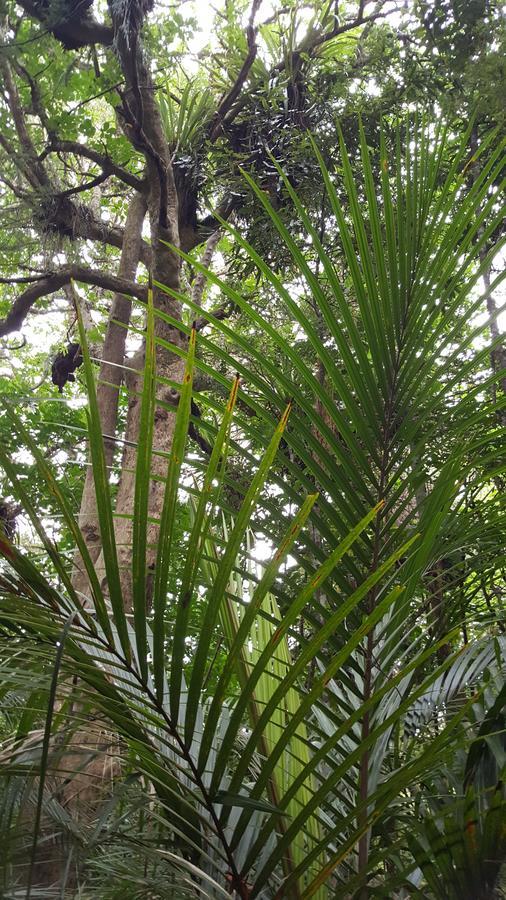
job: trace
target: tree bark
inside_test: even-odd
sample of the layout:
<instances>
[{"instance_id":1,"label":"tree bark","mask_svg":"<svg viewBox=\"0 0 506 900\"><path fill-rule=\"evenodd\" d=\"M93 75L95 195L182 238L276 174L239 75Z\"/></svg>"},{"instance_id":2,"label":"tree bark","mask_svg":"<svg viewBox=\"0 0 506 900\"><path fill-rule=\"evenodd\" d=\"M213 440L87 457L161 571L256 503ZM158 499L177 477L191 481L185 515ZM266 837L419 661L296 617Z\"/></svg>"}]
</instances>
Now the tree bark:
<instances>
[{"instance_id":1,"label":"tree bark","mask_svg":"<svg viewBox=\"0 0 506 900\"><path fill-rule=\"evenodd\" d=\"M176 292L180 291L180 259L176 251L179 246L178 199L170 151L164 131L150 73L137 40L142 21L132 18L125 22L123 6L110 2L110 9L115 35L115 47L125 78L127 89L123 95L122 117L125 132L134 146L145 154L148 192L148 212L150 224L152 255L153 300L155 312L167 313L176 321L181 320L181 303L159 288L159 283ZM115 530L119 561L124 605L127 612L132 609L133 601L131 571L132 522L135 484L136 447L139 431L141 401L140 393L145 350L143 346L136 356L132 366L136 371L128 376L126 382L130 392L121 478L117 494ZM171 408L177 406L178 390L158 380L156 395L158 401L154 420L152 476L148 513L151 519L159 519L164 497L164 483L154 478L166 475L167 459L156 454L160 451L168 453L171 449L175 420ZM185 361L158 343L156 349L156 378L181 383ZM186 338L178 328L155 315L155 339L184 348ZM158 525L150 524L148 534L147 566L154 571ZM101 554L96 563L97 575L104 580L104 565Z\"/></svg>"},{"instance_id":2,"label":"tree bark","mask_svg":"<svg viewBox=\"0 0 506 900\"><path fill-rule=\"evenodd\" d=\"M104 450L107 467L112 465L115 446L114 441L106 437L116 435L119 391L123 378L123 366L127 333L131 310L131 299L120 293L115 293L112 300L102 354L97 391L97 399L104 439ZM143 223L146 212L146 201L143 195L135 194L130 204L126 222L124 239L118 272L119 277L134 281L138 264ZM97 513L95 489L92 469L88 466L81 502L79 517L79 525L89 552L92 562L96 562L102 549ZM77 591L85 597L88 589L88 579L79 553L75 554L74 562L73 583Z\"/></svg>"}]
</instances>

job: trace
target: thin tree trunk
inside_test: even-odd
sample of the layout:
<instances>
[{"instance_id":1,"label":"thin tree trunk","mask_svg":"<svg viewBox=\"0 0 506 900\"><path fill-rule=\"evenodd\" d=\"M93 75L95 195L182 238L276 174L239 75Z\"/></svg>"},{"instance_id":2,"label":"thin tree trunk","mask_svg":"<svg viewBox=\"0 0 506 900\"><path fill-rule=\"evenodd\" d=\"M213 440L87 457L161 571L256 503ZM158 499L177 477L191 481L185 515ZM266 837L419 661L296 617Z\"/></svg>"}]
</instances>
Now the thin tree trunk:
<instances>
[{"instance_id":1,"label":"thin tree trunk","mask_svg":"<svg viewBox=\"0 0 506 900\"><path fill-rule=\"evenodd\" d=\"M119 391L123 378L123 366L128 326L131 312L131 299L121 294L115 293L112 300L102 354L97 391L97 399L104 438L104 448L107 467L112 464L115 446L113 439L116 433L119 396ZM118 271L119 276L129 280L134 280L138 264L142 237L142 227L146 212L146 201L143 195L135 194L130 204L126 220L124 241ZM88 466L81 502L79 517L79 525L89 552L92 562L97 562L101 549L101 542L97 516L95 489L92 469ZM73 583L76 590L85 596L88 588L88 581L79 552L74 559Z\"/></svg>"},{"instance_id":2,"label":"thin tree trunk","mask_svg":"<svg viewBox=\"0 0 506 900\"><path fill-rule=\"evenodd\" d=\"M181 320L181 302L159 288L160 284L175 292L180 292L180 258L177 252L179 244L178 199L170 152L163 128L150 73L137 42L136 23L130 19L130 34L126 28L122 6L111 2L110 9L115 35L115 47L127 84L127 90L123 96L123 112L125 132L133 144L145 153L152 255L153 301L155 312L167 313L176 322ZM157 399L154 424L152 474L148 512L150 519L159 520L163 502L165 486L156 476L164 477L167 467L166 459L157 455L158 451L170 453L174 430L178 390L165 382L181 383L185 362L166 345L185 348L186 337L176 326L156 315L155 320ZM140 393L144 356L144 347L133 360L134 373L126 379L130 392L121 478L116 501L115 533L119 560L124 606L127 611L132 610L133 600L131 569L132 519L135 484L136 445L138 441L141 405ZM158 525L152 523L148 530L147 566L154 571ZM101 554L96 563L98 577L105 579L103 562ZM147 609L150 602L148 585Z\"/></svg>"},{"instance_id":3,"label":"thin tree trunk","mask_svg":"<svg viewBox=\"0 0 506 900\"><path fill-rule=\"evenodd\" d=\"M494 374L506 371L506 349L504 338L500 343L501 335L497 320L497 309L494 297L491 291L491 268L489 267L483 272L483 281L486 292L486 299L487 311L490 318L489 330L493 342L498 342L495 347L491 350L491 367ZM496 399L498 385L501 392L506 395L506 375L503 374L494 385L493 392L494 402ZM506 409L500 409L497 414L501 425L506 425ZM483 259L486 253L482 252L479 257Z\"/></svg>"},{"instance_id":4,"label":"thin tree trunk","mask_svg":"<svg viewBox=\"0 0 506 900\"><path fill-rule=\"evenodd\" d=\"M494 374L504 371L506 367L506 347L504 339L500 341L501 335L497 320L497 309L494 297L491 291L491 266L488 266L483 273L483 282L486 293L486 305L489 318L489 331L493 342L498 342L490 354L491 368ZM475 125L470 134L470 149L474 156L478 150L478 131ZM497 392L497 386L506 395L506 376L502 375L493 387L493 398L495 403ZM475 161L470 168L472 182L478 178L480 169L479 162ZM480 250L479 257L482 265L491 247L490 243ZM506 411L502 408L497 414L500 424L506 425Z\"/></svg>"},{"instance_id":5,"label":"thin tree trunk","mask_svg":"<svg viewBox=\"0 0 506 900\"><path fill-rule=\"evenodd\" d=\"M137 371L127 373L126 383L130 393L127 417L126 438L121 467L121 477L116 500L115 533L124 606L127 613L131 612L133 603L131 567L132 558L133 516L135 477L141 406L140 394L142 390L142 370L144 362L144 347L130 363ZM173 438L178 390L164 385L157 390L157 399L165 404L173 404L173 411L158 403L155 413L153 436L153 454L151 468L151 480L148 511L150 519L156 520L148 525L147 568L153 574L157 554L158 524L161 515L165 486L164 481L167 471L168 461L167 456L170 452ZM182 381L185 363L177 357L170 365L163 367L164 376L178 383ZM105 567L101 553L96 563L97 575L105 585ZM148 583L146 610L151 603L151 587ZM159 363L156 368L159 374L161 367Z\"/></svg>"},{"instance_id":6,"label":"thin tree trunk","mask_svg":"<svg viewBox=\"0 0 506 900\"><path fill-rule=\"evenodd\" d=\"M163 480L167 470L167 458L158 453L169 454L172 445L179 392L177 388L166 384L166 380L181 384L185 365L184 360L160 343L184 347L186 338L180 330L158 316L156 312L168 313L175 320L181 319L181 304L156 286L158 282L172 290L180 291L180 263L177 255L166 244L178 244L177 199L174 188L170 228L160 223L159 213L160 205L159 183L152 170L148 180L150 184L149 211L152 239L155 322L157 398L154 421L152 471L148 512L150 519L160 520L165 488ZM144 344L131 361L126 377L129 396L124 449L121 468L121 476L116 501L115 533L117 546L124 606L127 612L131 611L133 603L131 568L135 472L140 420L142 383L145 355ZM148 529L147 567L149 571L154 572L157 548L158 525L152 522ZM96 563L97 574L104 584L105 569L101 554ZM149 584L146 608L150 605Z\"/></svg>"},{"instance_id":7,"label":"thin tree trunk","mask_svg":"<svg viewBox=\"0 0 506 900\"><path fill-rule=\"evenodd\" d=\"M217 246L222 236L222 229L216 229L207 240L201 260L201 265L207 269L211 266ZM199 271L193 282L191 290L191 295L193 303L200 307L202 306L203 296L207 280L205 272Z\"/></svg>"},{"instance_id":8,"label":"thin tree trunk","mask_svg":"<svg viewBox=\"0 0 506 900\"><path fill-rule=\"evenodd\" d=\"M135 488L135 471L140 420L142 383L145 358L145 346L143 346L132 361L126 376L126 383L130 394L128 408L125 445L123 454L121 478L116 501L116 512L117 516L115 530L124 603L127 612L131 612L132 606L131 566L132 554L133 522L132 518ZM164 481L168 465L167 455L171 450L179 392L177 388L159 384L157 391L158 404L155 413L153 440L152 477L150 489L149 510L150 518L159 521L161 516L165 487ZM156 374L179 384L182 380L185 366L185 360L159 346L157 350ZM181 347L183 334L157 317L155 321L155 336ZM158 535L158 525L155 520L148 527L147 567L152 576L156 562ZM174 261L166 247L160 245L158 263L165 279L164 283L169 283L174 274L172 268ZM207 242L202 261L203 266L209 267L221 234L219 230L211 235ZM165 310L174 315L174 301L161 291L155 292L155 308ZM192 288L192 299L200 305L206 281L204 274L199 273ZM147 610L151 602L151 584L147 584ZM100 568L99 577L104 577L104 571ZM162 275L154 279L162 282ZM179 270L177 276L179 285Z\"/></svg>"}]
</instances>

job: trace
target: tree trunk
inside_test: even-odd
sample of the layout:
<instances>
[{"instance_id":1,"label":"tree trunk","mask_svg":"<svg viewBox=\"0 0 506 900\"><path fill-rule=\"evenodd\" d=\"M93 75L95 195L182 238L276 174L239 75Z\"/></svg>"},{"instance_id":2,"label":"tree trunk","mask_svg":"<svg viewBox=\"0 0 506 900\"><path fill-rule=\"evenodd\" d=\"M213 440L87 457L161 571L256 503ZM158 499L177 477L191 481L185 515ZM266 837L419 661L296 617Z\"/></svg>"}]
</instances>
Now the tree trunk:
<instances>
[{"instance_id":1,"label":"tree trunk","mask_svg":"<svg viewBox=\"0 0 506 900\"><path fill-rule=\"evenodd\" d=\"M110 753L118 741L100 722L90 720L85 731L78 730L72 736L62 756L60 773L57 768L51 775L51 786L58 800L73 819L90 822L106 797L109 784L119 772L119 756ZM112 300L104 343L97 390L97 397L103 434L114 436L116 431L119 390L122 381L126 336L131 310L131 299L116 292ZM53 841L46 838L53 826L46 818L43 825L46 837L37 850L33 884L59 893L65 877L68 889L74 886L79 866L77 843L68 841L65 833L56 833ZM118 271L119 275L130 280L134 280L139 258L143 222L146 212L146 199L140 194L136 194L130 204L125 227L125 236ZM88 466L81 503L79 523L93 563L100 556L101 545L92 468ZM86 602L88 581L80 555L77 551L74 558L73 585ZM114 452L114 441L105 439L104 446L107 466L112 463ZM77 773L70 779L63 776L64 771ZM74 709L78 711L79 704L74 702Z\"/></svg>"},{"instance_id":2,"label":"tree trunk","mask_svg":"<svg viewBox=\"0 0 506 900\"><path fill-rule=\"evenodd\" d=\"M181 320L181 303L156 286L161 283L176 293L180 290L178 199L170 151L164 132L149 68L144 61L138 38L147 5L126 4L112 0L109 6L113 25L114 46L126 85L118 113L125 133L135 148L143 153L146 161L146 199L140 195L134 198L129 211L120 264L120 275L134 278L141 250L141 231L147 203L151 242L151 273L153 281L153 301L155 312L167 312L176 323ZM85 730L76 730L55 774L60 802L71 816L81 820L88 812L92 819L107 797L109 785L104 779L104 763L113 747L113 758L107 770L113 779L121 764L114 752L114 736L91 718ZM148 512L151 519L159 519L165 490L164 482L155 478L166 474L167 458L156 455L159 450L167 454L171 450L179 390L166 382L181 383L185 361L158 342L185 348L186 338L179 328L155 316L157 399L154 425L152 475ZM130 611L133 603L131 569L132 519L135 485L135 466L140 417L140 392L145 351L143 346L132 361L133 370L125 379L130 392L121 476L117 494L115 527L125 610ZM114 437L117 423L118 393L121 381L126 339L131 303L118 293L113 300L101 368L98 395L103 434ZM92 471L88 470L79 521L99 578L105 580ZM59 894L62 888L67 851L60 840L37 873L38 885ZM91 756L74 778L62 781L64 769L71 769L75 752ZM158 526L152 523L148 533L148 566L154 571ZM76 589L86 595L87 579L82 570L82 561L76 557L73 579ZM106 462L110 465L114 452L114 441L105 439ZM75 685L77 712L80 704L79 685ZM67 887L74 881L73 872Z\"/></svg>"},{"instance_id":3,"label":"tree trunk","mask_svg":"<svg viewBox=\"0 0 506 900\"><path fill-rule=\"evenodd\" d=\"M170 152L163 128L152 79L138 43L139 22L133 19L125 20L123 5L110 2L110 10L115 36L115 46L127 85L121 112L125 132L133 144L144 153L146 160L148 203L152 253L153 302L155 311L167 312L177 322L181 317L181 303L162 291L156 284L162 284L177 293L180 289L180 259L175 248L179 247L178 198ZM125 610L130 611L133 603L131 569L132 522L135 484L136 444L138 440L141 402L139 397L144 364L144 347L132 361L135 372L126 379L130 393L121 477L117 496L115 529ZM154 452L170 452L174 428L174 416L169 407L177 404L178 390L159 381L156 392L158 403L155 414L153 441ZM156 349L156 377L180 383L185 363L176 355L158 343ZM155 316L155 338L183 348L186 339L179 329ZM151 518L159 518L164 496L164 483L152 479L148 512ZM151 525L148 534L148 567L153 571L156 555L157 525ZM165 458L153 455L152 476L163 476L168 465ZM98 577L104 579L104 566L101 554L96 565Z\"/></svg>"},{"instance_id":4,"label":"tree trunk","mask_svg":"<svg viewBox=\"0 0 506 900\"><path fill-rule=\"evenodd\" d=\"M131 299L121 294L115 293L112 300L102 354L97 391L97 400L104 437L104 450L107 467L112 464L115 448L114 437L116 433L119 391L123 377L123 367L127 332L131 311ZM146 201L143 195L135 194L130 204L126 221L124 241L118 271L119 276L129 280L134 280L138 264L143 224L146 211ZM101 540L97 517L95 489L92 469L88 466L81 502L79 518L79 525L89 552L92 562L96 562L100 554ZM79 552L75 554L74 562L73 583L78 592L86 596L88 588L88 581Z\"/></svg>"},{"instance_id":5,"label":"tree trunk","mask_svg":"<svg viewBox=\"0 0 506 900\"><path fill-rule=\"evenodd\" d=\"M182 332L156 315L157 311L165 312L178 321L181 317L181 304L157 287L158 282L178 292L180 288L180 258L166 244L178 245L177 196L174 189L171 198L171 215L164 224L160 220L161 193L157 170L148 163L149 200L148 205L152 239L152 254L153 300L155 311L155 338L183 348L186 339ZM142 383L145 355L144 344L130 363L126 378L129 397L124 449L121 468L121 476L116 501L115 531L125 611L130 612L133 604L131 570L132 548L132 520L135 486L136 447L139 435ZM175 413L179 393L177 388L162 383L160 379L181 383L185 361L158 343L156 347L157 405L154 419L153 440L152 477L148 514L153 519L160 519L165 487L159 479L165 476L167 469L167 458L157 454L170 452L175 424ZM147 567L154 571L158 525L150 524L148 532ZM104 584L105 570L103 559L101 554L96 563L97 574Z\"/></svg>"},{"instance_id":6,"label":"tree trunk","mask_svg":"<svg viewBox=\"0 0 506 900\"><path fill-rule=\"evenodd\" d=\"M504 340L500 341L501 335L497 320L497 309L494 297L491 291L491 264L484 271L482 276L486 294L485 296L487 312L489 317L489 330L492 341L497 343L495 348L491 350L490 357L492 374L496 374L506 369L506 346ZM470 140L470 148L473 156L477 154L478 148L478 130L476 124L471 131ZM493 386L492 392L495 403L497 398L497 386L501 392L506 394L506 378L503 374ZM474 183L478 177L480 169L479 162L475 162L470 166L471 179ZM479 256L482 265L491 247L490 243L480 249ZM506 412L503 408L496 413L501 426L506 424Z\"/></svg>"},{"instance_id":7,"label":"tree trunk","mask_svg":"<svg viewBox=\"0 0 506 900\"><path fill-rule=\"evenodd\" d=\"M483 281L486 292L486 299L487 311L490 318L490 323L489 328L492 341L496 342L496 346L491 350L491 366L493 373L498 375L497 384L494 384L493 391L493 400L497 401L497 386L501 392L506 395L506 375L499 376L500 371L504 373L506 366L506 347L503 339L501 342L501 335L497 320L497 309L494 297L491 291L491 271L488 267L483 274ZM497 414L501 425L506 425L506 409L499 409ZM484 251L480 256L483 259L485 255Z\"/></svg>"}]
</instances>

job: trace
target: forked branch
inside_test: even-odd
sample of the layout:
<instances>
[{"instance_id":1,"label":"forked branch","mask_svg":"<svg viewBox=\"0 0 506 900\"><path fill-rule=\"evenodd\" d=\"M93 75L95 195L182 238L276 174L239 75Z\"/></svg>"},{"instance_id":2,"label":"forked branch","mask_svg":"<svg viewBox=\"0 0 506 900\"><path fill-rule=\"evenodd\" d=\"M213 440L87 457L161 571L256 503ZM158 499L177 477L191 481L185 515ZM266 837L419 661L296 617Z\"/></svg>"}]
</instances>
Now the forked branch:
<instances>
[{"instance_id":1,"label":"forked branch","mask_svg":"<svg viewBox=\"0 0 506 900\"><path fill-rule=\"evenodd\" d=\"M55 292L73 280L141 299L145 301L147 297L147 287L105 272L77 265L69 265L56 272L49 273L31 285L17 297L6 317L0 321L0 338L14 331L20 330L32 306L41 298Z\"/></svg>"}]
</instances>

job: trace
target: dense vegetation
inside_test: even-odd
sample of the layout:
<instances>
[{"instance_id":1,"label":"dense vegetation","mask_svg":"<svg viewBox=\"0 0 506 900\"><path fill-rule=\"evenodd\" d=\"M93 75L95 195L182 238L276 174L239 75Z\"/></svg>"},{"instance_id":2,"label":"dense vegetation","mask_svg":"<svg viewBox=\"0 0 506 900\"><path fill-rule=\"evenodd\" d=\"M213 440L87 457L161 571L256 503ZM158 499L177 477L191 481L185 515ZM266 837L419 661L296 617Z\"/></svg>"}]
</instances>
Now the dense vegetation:
<instances>
[{"instance_id":1,"label":"dense vegetation","mask_svg":"<svg viewBox=\"0 0 506 900\"><path fill-rule=\"evenodd\" d=\"M0 126L0 318L2 405L0 416L0 896L7 898L348 898L493 899L506 893L506 733L505 498L506 352L500 326L504 316L504 15L492 0L420 2L221 2L214 10L191 2L6 0L2 7Z\"/></svg>"}]
</instances>

